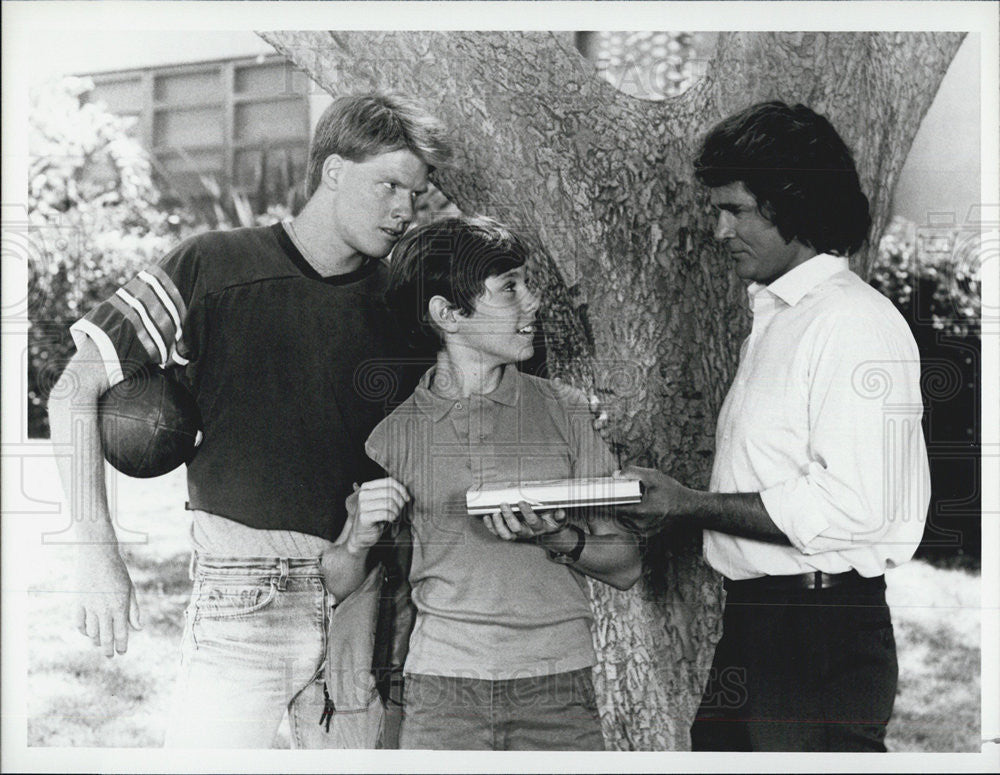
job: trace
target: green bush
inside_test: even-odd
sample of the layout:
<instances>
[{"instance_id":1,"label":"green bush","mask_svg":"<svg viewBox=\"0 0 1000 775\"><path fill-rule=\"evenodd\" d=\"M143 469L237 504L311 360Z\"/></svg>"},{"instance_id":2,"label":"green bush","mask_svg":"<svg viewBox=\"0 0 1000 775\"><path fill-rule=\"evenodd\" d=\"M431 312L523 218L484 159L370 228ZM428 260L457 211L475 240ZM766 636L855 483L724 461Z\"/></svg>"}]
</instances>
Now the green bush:
<instances>
[{"instance_id":1,"label":"green bush","mask_svg":"<svg viewBox=\"0 0 1000 775\"><path fill-rule=\"evenodd\" d=\"M193 225L177 214L161 210L147 154L128 133L130 120L116 117L97 105L82 103L81 96L94 87L89 80L71 78L45 85L32 94L30 114L28 216L27 241L29 252L29 361L28 366L29 436L48 436L45 398L74 349L67 327L176 242Z\"/></svg>"},{"instance_id":2,"label":"green bush","mask_svg":"<svg viewBox=\"0 0 1000 775\"><path fill-rule=\"evenodd\" d=\"M921 355L921 390L925 408L923 428L928 450L931 473L931 502L923 539L917 555L944 566L978 567L981 558L980 441L979 410L982 396L981 375L981 302L980 261L981 243L978 231L964 231L952 228L919 228L904 219L895 219L887 230L872 273L871 284L891 299L909 324Z\"/></svg>"},{"instance_id":3,"label":"green bush","mask_svg":"<svg viewBox=\"0 0 1000 775\"><path fill-rule=\"evenodd\" d=\"M32 95L30 115L30 173L28 203L29 297L28 422L29 438L49 436L46 402L49 391L75 349L67 328L146 266L158 260L181 239L211 226L217 228L273 223L290 214L287 203L261 202L266 212L255 214L246 195L222 191L218 183L209 177L201 178L210 206L211 224L202 211L164 208L148 152L128 133L133 120L112 115L101 105L84 99L94 86L89 79L69 78L43 86Z\"/></svg>"},{"instance_id":4,"label":"green bush","mask_svg":"<svg viewBox=\"0 0 1000 775\"><path fill-rule=\"evenodd\" d=\"M872 271L871 284L889 298L918 326L929 326L932 330L959 337L978 336L980 331L981 287L979 272L978 241L967 233L954 228L919 228L912 222L897 216L890 224L879 244L878 256Z\"/></svg>"}]
</instances>

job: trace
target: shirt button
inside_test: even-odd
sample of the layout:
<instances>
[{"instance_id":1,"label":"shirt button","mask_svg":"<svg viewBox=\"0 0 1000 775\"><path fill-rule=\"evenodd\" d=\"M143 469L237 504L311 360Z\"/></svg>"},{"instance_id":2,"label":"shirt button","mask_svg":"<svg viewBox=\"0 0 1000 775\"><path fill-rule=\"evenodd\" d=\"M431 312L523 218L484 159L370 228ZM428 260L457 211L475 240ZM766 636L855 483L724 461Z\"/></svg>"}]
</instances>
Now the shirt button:
<instances>
[{"instance_id":1,"label":"shirt button","mask_svg":"<svg viewBox=\"0 0 1000 775\"><path fill-rule=\"evenodd\" d=\"M460 403L456 403L456 408L460 410L463 408L461 403L459 402Z\"/></svg>"}]
</instances>

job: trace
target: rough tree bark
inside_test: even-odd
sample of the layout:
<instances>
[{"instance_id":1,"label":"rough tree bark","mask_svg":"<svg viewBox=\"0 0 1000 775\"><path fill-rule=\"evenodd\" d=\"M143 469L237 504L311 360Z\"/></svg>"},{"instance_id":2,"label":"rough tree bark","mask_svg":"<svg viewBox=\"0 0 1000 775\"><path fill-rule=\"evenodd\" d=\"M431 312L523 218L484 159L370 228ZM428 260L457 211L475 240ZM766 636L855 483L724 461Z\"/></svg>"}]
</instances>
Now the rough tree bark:
<instances>
[{"instance_id":1,"label":"rough tree bark","mask_svg":"<svg viewBox=\"0 0 1000 775\"><path fill-rule=\"evenodd\" d=\"M739 344L748 327L744 292L711 237L712 221L705 194L692 181L690 164L700 136L719 119L753 102L773 98L805 103L829 117L854 150L865 189L872 199L875 236L886 223L891 192L920 122L963 35L939 33L722 33L706 76L680 97L654 103L626 97L598 78L564 33L351 33L312 31L260 34L332 94L369 88L391 89L420 97L450 124L457 153L455 166L437 173L436 182L463 211L485 213L527 229L538 247L533 268L547 290L545 328L549 371L599 395L610 413L609 437L631 461L663 468L691 486L706 486L714 443L714 421L735 367ZM592 583L599 665L597 676L606 740L618 750L684 750L719 632L722 595L719 579L701 562L699 534L653 538L646 550L646 576L635 589L623 593ZM875 252L873 246L851 260L856 271L866 276Z\"/></svg>"}]
</instances>

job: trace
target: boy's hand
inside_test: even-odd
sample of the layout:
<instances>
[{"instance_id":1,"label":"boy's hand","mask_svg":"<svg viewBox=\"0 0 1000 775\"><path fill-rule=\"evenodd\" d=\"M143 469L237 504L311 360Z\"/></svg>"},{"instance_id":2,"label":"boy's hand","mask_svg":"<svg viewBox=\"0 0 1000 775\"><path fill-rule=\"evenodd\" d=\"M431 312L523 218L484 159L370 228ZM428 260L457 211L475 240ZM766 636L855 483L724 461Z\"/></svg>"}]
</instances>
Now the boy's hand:
<instances>
[{"instance_id":1,"label":"boy's hand","mask_svg":"<svg viewBox=\"0 0 1000 775\"><path fill-rule=\"evenodd\" d=\"M347 498L346 503L350 531L347 536L346 547L349 553L355 555L366 553L370 547L377 542L385 525L396 521L411 497L405 487L398 481L390 477L366 482Z\"/></svg>"},{"instance_id":2,"label":"boy's hand","mask_svg":"<svg viewBox=\"0 0 1000 775\"><path fill-rule=\"evenodd\" d=\"M482 517L488 531L501 539L510 541L519 540L524 541L561 530L567 519L566 512L562 509L544 511L536 513L527 502L522 501L518 503L521 516L515 514L509 504L501 504L500 511Z\"/></svg>"}]
</instances>

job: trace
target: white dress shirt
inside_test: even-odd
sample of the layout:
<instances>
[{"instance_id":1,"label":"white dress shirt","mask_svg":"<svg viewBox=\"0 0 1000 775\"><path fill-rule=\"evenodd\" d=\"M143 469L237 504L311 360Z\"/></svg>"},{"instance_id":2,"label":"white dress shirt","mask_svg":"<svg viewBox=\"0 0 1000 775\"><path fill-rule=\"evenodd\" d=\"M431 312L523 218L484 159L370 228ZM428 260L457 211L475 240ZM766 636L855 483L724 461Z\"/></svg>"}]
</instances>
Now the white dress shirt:
<instances>
[{"instance_id":1,"label":"white dress shirt","mask_svg":"<svg viewBox=\"0 0 1000 775\"><path fill-rule=\"evenodd\" d=\"M751 284L748 290L753 314L752 332L742 345L739 368L719 415L710 490L717 492L759 492L768 514L793 545L785 546L712 531L704 532L704 555L707 563L731 580L819 571L838 573L854 569L868 578L911 558L921 538L930 497L929 467L921 426L920 361L916 344L904 320L889 301L849 270L846 258L821 253L766 286Z\"/></svg>"}]
</instances>

